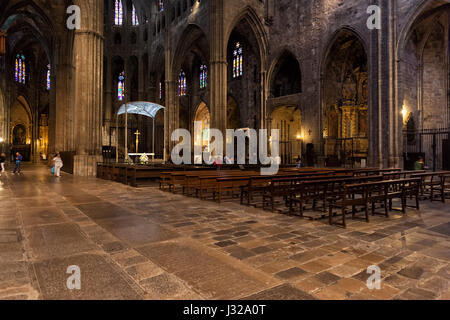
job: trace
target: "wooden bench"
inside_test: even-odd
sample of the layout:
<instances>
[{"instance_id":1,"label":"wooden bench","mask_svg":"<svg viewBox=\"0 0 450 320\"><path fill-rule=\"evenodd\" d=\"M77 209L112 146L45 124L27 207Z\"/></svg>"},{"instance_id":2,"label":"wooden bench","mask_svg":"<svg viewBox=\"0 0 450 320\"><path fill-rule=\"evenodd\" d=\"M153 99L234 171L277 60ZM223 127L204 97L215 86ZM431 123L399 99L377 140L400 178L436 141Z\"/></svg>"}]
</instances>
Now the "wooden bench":
<instances>
[{"instance_id":1,"label":"wooden bench","mask_svg":"<svg viewBox=\"0 0 450 320\"><path fill-rule=\"evenodd\" d=\"M291 193L289 203L289 213L293 214L294 207L298 207L299 214L303 217L304 205L312 201L312 210L316 210L318 201L322 203L322 212L326 212L329 204L337 201L342 194L343 188L346 184L354 184L375 181L381 181L383 176L349 177L336 177L329 179L312 180L305 181L294 187Z\"/></svg>"},{"instance_id":2,"label":"wooden bench","mask_svg":"<svg viewBox=\"0 0 450 320\"><path fill-rule=\"evenodd\" d=\"M369 222L369 217L368 213L369 209L369 205L372 205L372 215L375 215L375 204L381 202L384 204L384 214L387 218L390 215L388 210L392 210L392 201L395 199L400 199L402 207L401 211L405 213L406 211L406 199L408 195L415 195L417 203L419 196L420 179L414 178L409 179L389 180L359 184L347 185L343 188L341 199L337 202L329 205L329 222L331 225L336 224L346 227L346 222L345 218L347 207L352 207L352 218L354 218L357 212L356 207L361 207L364 209L366 222ZM334 214L332 210L336 208L342 209L342 223L335 223L333 219Z\"/></svg>"},{"instance_id":3,"label":"wooden bench","mask_svg":"<svg viewBox=\"0 0 450 320\"><path fill-rule=\"evenodd\" d=\"M368 194L368 190L365 184L351 184L349 185L345 185L343 188L340 201L333 203L329 205L329 225L339 225L346 228L346 221L347 207L352 207L352 218L355 218L357 212L356 208L361 207L365 214L365 218L368 223L369 221ZM342 223L335 222L333 218L335 214L334 215L333 209L337 209L336 208L341 210ZM356 194L360 195L359 197L355 197Z\"/></svg>"},{"instance_id":4,"label":"wooden bench","mask_svg":"<svg viewBox=\"0 0 450 320\"><path fill-rule=\"evenodd\" d=\"M310 180L315 179L323 179L327 177L332 177L339 178L345 176L338 176L333 174L328 171L322 171L320 172L308 172L300 173L286 174L286 172L282 172L275 176L257 176L253 177L249 180L249 184L241 187L241 204L244 204L244 198L247 198L246 205L251 205L251 202L256 195L263 195L266 190L269 186L273 179L292 179L292 184L295 181L303 181L306 177Z\"/></svg>"},{"instance_id":5,"label":"wooden bench","mask_svg":"<svg viewBox=\"0 0 450 320\"><path fill-rule=\"evenodd\" d=\"M223 191L233 191L236 185L242 185L242 183L245 183L245 179L249 179L250 176L259 175L259 172L246 172L232 171L228 172L220 171L214 175L201 175L195 176L196 180L190 183L189 187L194 189L197 196L201 199L206 199L208 192L211 192L213 196L213 200L215 200L218 193L219 195L219 203L221 200L221 196ZM244 178L244 182L240 180Z\"/></svg>"},{"instance_id":6,"label":"wooden bench","mask_svg":"<svg viewBox=\"0 0 450 320\"><path fill-rule=\"evenodd\" d=\"M446 174L441 174L439 177L439 184L433 184L430 186L431 190L430 189L431 194L431 196L430 194L432 201L435 197L436 194L444 204L445 202L446 197L450 192L450 173Z\"/></svg>"},{"instance_id":7,"label":"wooden bench","mask_svg":"<svg viewBox=\"0 0 450 320\"><path fill-rule=\"evenodd\" d=\"M435 191L440 189L441 183L441 176L450 174L450 171L442 171L438 172L432 172L420 173L411 175L412 178L420 178L421 180L420 191L420 195L422 199L430 198L430 201L434 201L435 195ZM442 200L442 195L438 195Z\"/></svg>"}]
</instances>

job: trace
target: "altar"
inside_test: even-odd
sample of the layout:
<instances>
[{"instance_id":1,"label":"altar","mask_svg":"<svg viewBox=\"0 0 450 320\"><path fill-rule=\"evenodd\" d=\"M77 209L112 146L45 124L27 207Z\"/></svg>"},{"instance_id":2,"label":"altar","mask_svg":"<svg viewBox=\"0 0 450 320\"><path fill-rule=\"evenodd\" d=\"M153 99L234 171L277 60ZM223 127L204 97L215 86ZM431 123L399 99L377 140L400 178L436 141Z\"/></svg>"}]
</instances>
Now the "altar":
<instances>
[{"instance_id":1,"label":"altar","mask_svg":"<svg viewBox=\"0 0 450 320\"><path fill-rule=\"evenodd\" d=\"M125 161L131 160L135 163L142 163L146 164L150 163L150 159L147 158L151 156L151 162L155 164L155 119L158 111L163 110L164 106L149 102L130 102L122 105L119 109L116 120L116 132L118 132L118 120L120 115L125 115L125 123L124 146L124 157ZM153 121L152 131L153 129L152 140L152 152L139 152L139 146L141 133L138 129L134 133L135 137L134 150L133 154L128 152L129 145L128 144L128 114L140 115L151 118ZM116 149L119 150L119 140L116 138ZM116 152L116 162L119 162L118 156L118 152Z\"/></svg>"}]
</instances>

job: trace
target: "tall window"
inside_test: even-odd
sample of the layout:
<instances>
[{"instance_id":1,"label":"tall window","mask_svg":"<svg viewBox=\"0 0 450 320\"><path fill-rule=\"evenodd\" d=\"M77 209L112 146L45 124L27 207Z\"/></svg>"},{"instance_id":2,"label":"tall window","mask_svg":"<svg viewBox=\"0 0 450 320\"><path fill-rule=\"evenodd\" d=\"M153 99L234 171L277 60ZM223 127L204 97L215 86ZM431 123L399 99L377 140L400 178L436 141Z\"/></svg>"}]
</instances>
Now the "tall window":
<instances>
[{"instance_id":1,"label":"tall window","mask_svg":"<svg viewBox=\"0 0 450 320\"><path fill-rule=\"evenodd\" d=\"M184 72L185 71L181 71L179 75L178 87L179 91L179 96L185 96L187 92L187 89L186 76Z\"/></svg>"},{"instance_id":2,"label":"tall window","mask_svg":"<svg viewBox=\"0 0 450 320\"><path fill-rule=\"evenodd\" d=\"M164 1L162 0L158 0L158 5L160 13L161 12L164 10Z\"/></svg>"},{"instance_id":3,"label":"tall window","mask_svg":"<svg viewBox=\"0 0 450 320\"><path fill-rule=\"evenodd\" d=\"M49 90L50 90L51 86L51 67L49 63L47 66L46 83L46 89Z\"/></svg>"},{"instance_id":4,"label":"tall window","mask_svg":"<svg viewBox=\"0 0 450 320\"><path fill-rule=\"evenodd\" d=\"M26 70L25 59L24 55L20 54L19 53L16 57L15 64L15 81L19 83L25 84Z\"/></svg>"},{"instance_id":5,"label":"tall window","mask_svg":"<svg viewBox=\"0 0 450 320\"><path fill-rule=\"evenodd\" d=\"M118 88L118 99L119 101L123 101L125 94L125 81L124 72L123 72L119 75Z\"/></svg>"},{"instance_id":6,"label":"tall window","mask_svg":"<svg viewBox=\"0 0 450 320\"><path fill-rule=\"evenodd\" d=\"M162 82L159 82L159 99L162 100L163 95L163 91Z\"/></svg>"},{"instance_id":7,"label":"tall window","mask_svg":"<svg viewBox=\"0 0 450 320\"><path fill-rule=\"evenodd\" d=\"M115 0L115 20L114 18L115 25L122 25L123 23L123 9L122 0Z\"/></svg>"},{"instance_id":8,"label":"tall window","mask_svg":"<svg viewBox=\"0 0 450 320\"><path fill-rule=\"evenodd\" d=\"M137 26L139 25L139 21L136 13L136 9L133 3L132 14L132 24L133 26Z\"/></svg>"},{"instance_id":9,"label":"tall window","mask_svg":"<svg viewBox=\"0 0 450 320\"><path fill-rule=\"evenodd\" d=\"M201 65L200 70L200 89L203 89L207 87L208 83L208 75L207 66L205 65Z\"/></svg>"},{"instance_id":10,"label":"tall window","mask_svg":"<svg viewBox=\"0 0 450 320\"><path fill-rule=\"evenodd\" d=\"M243 75L243 50L239 42L237 42L233 54L233 78L237 78Z\"/></svg>"}]
</instances>

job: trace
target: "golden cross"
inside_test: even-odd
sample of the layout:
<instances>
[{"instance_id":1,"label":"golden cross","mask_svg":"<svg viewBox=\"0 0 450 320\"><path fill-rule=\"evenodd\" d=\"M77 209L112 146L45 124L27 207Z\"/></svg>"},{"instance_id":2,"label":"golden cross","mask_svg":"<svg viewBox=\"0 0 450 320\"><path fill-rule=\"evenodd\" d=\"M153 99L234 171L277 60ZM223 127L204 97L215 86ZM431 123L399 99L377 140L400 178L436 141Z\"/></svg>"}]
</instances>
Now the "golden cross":
<instances>
[{"instance_id":1,"label":"golden cross","mask_svg":"<svg viewBox=\"0 0 450 320\"><path fill-rule=\"evenodd\" d=\"M138 153L139 139L139 137L141 134L138 129L134 134L136 135L136 153Z\"/></svg>"}]
</instances>

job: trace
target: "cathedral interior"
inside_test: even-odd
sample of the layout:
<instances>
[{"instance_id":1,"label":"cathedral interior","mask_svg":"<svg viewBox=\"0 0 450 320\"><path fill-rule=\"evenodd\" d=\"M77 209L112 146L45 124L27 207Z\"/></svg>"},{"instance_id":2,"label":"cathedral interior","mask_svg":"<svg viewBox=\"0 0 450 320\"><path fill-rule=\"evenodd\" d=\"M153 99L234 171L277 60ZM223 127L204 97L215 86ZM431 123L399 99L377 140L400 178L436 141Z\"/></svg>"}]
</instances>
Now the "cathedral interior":
<instances>
[{"instance_id":1,"label":"cathedral interior","mask_svg":"<svg viewBox=\"0 0 450 320\"><path fill-rule=\"evenodd\" d=\"M298 156L304 158L308 149L314 150L314 164L340 166L404 166L407 154L423 154L430 166L436 153L435 167L441 169L446 166L449 120L449 9L447 1L399 1L395 4L380 0L380 5L386 14L381 16L383 29L369 30L365 4L328 0L306 1L142 1L138 0L104 1L25 1L3 0L1 4L0 29L0 106L2 151L19 150L29 162L45 161L50 153L61 152L72 158L74 175L95 175L95 162L102 160L102 150L110 148L123 160L125 152L154 153L154 158L169 161L174 144L169 137L175 129L184 128L193 133L194 121L202 121L204 129L280 129L280 155L283 163L294 163ZM165 107L152 118L136 114L117 116L120 106L135 101L149 102ZM80 29L72 30L65 25L71 15L65 11L72 5L80 6ZM208 141L196 136L195 142L207 147ZM429 138L437 134L437 151ZM138 147L135 137L140 134Z\"/></svg>"},{"instance_id":2,"label":"cathedral interior","mask_svg":"<svg viewBox=\"0 0 450 320\"><path fill-rule=\"evenodd\" d=\"M79 253L82 265L94 272L108 270L111 280L94 273L99 283L82 297L122 299L146 298L225 299L286 297L331 299L362 298L449 299L449 235L448 210L434 202L425 205L426 218L417 214L374 222L370 226L354 221L346 234L317 223L226 204L220 206L162 192L130 189L98 178L98 163L127 163L130 155L151 155L151 162L171 166L171 153L176 144L170 137L176 129L186 129L192 134L192 144L209 153L211 129L225 130L279 129L281 164L295 166L299 158L311 168L398 168L411 171L421 158L429 171L450 170L450 0L91 0L0 0L0 150L12 165L20 152L30 176L6 176L0 190L0 298L11 296L34 298L74 298L68 292L53 289L51 273ZM32 253L24 265L33 264L41 290L27 278L19 294L3 291L10 283L4 282L2 259L22 260L22 254L2 242L15 232L15 220L5 215L14 208L21 212L24 234ZM396 273L382 292L350 291L364 265L388 260ZM59 153L63 157L65 173L60 184L54 184L48 174L52 158ZM223 271L223 279L213 279L211 269L204 272L209 281L202 282L193 256ZM131 275L139 288L129 287L126 281L111 284L118 273ZM169 260L175 252L192 269L178 270ZM41 262L67 249L70 254L51 264ZM373 5L381 11L374 19L368 5ZM427 278L415 277L416 268L421 268ZM174 291L156 289L161 281ZM93 247L103 250L109 259L97 255ZM399 276L408 278L409 283L395 283ZM410 255L399 257L399 247ZM319 256L318 264L305 259ZM196 122L201 124L200 132L194 132ZM109 267L113 259L120 270ZM216 280L223 286L210 289ZM208 220L200 219L209 210ZM140 260L137 267L131 260Z\"/></svg>"}]
</instances>

